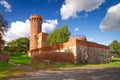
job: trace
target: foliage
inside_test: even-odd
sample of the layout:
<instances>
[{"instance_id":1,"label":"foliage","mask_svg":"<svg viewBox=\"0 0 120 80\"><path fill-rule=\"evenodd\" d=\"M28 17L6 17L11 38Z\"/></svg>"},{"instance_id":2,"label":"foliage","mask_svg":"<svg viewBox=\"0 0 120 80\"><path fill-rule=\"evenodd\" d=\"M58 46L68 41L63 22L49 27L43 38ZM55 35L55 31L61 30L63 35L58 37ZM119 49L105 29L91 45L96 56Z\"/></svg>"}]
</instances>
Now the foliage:
<instances>
[{"instance_id":1,"label":"foliage","mask_svg":"<svg viewBox=\"0 0 120 80\"><path fill-rule=\"evenodd\" d=\"M0 35L4 34L4 33L7 29L7 25L8 25L6 20L4 18L2 14L0 12Z\"/></svg>"},{"instance_id":2,"label":"foliage","mask_svg":"<svg viewBox=\"0 0 120 80\"><path fill-rule=\"evenodd\" d=\"M21 37L23 38L19 38L15 40L13 40L9 42L8 43L6 47L3 49L6 51L13 52L17 52L22 53L23 52L27 52L27 51L29 48L29 39L25 37Z\"/></svg>"},{"instance_id":3,"label":"foliage","mask_svg":"<svg viewBox=\"0 0 120 80\"><path fill-rule=\"evenodd\" d=\"M71 33L70 32L67 26L65 25L61 27L57 29L56 29L51 33L48 35L47 41L48 45L52 46L53 45L61 43L67 42Z\"/></svg>"},{"instance_id":4,"label":"foliage","mask_svg":"<svg viewBox=\"0 0 120 80\"><path fill-rule=\"evenodd\" d=\"M2 36L0 34L0 52L1 52L4 45L4 40L2 40Z\"/></svg>"},{"instance_id":5,"label":"foliage","mask_svg":"<svg viewBox=\"0 0 120 80\"><path fill-rule=\"evenodd\" d=\"M3 41L2 36L5 32L6 30L7 32L7 22L4 18L2 14L0 12L0 51L1 51L4 45L4 39Z\"/></svg>"},{"instance_id":6,"label":"foliage","mask_svg":"<svg viewBox=\"0 0 120 80\"><path fill-rule=\"evenodd\" d=\"M120 42L116 41L118 40L113 40L111 44L108 46L110 46L110 50L113 52L117 52L120 53Z\"/></svg>"}]
</instances>

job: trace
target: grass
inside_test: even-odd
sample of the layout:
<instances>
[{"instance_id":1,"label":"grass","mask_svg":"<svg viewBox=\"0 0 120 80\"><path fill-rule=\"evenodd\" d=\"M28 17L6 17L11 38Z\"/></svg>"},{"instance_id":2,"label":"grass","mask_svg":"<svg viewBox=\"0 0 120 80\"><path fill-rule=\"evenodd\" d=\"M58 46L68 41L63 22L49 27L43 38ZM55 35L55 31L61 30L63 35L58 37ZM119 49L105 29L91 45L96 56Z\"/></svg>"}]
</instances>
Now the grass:
<instances>
[{"instance_id":1,"label":"grass","mask_svg":"<svg viewBox=\"0 0 120 80\"><path fill-rule=\"evenodd\" d=\"M4 80L4 79L13 77L22 75L24 72L24 70L22 70L16 67L12 67L12 68L8 70L0 71L0 80Z\"/></svg>"},{"instance_id":2,"label":"grass","mask_svg":"<svg viewBox=\"0 0 120 80\"><path fill-rule=\"evenodd\" d=\"M54 63L50 63L50 64L43 62L30 64L30 66L40 70L56 70L60 68L64 68L77 67L85 68L89 67L87 68L92 67L120 67L120 58L113 58L111 62L106 64L66 64Z\"/></svg>"},{"instance_id":3,"label":"grass","mask_svg":"<svg viewBox=\"0 0 120 80\"><path fill-rule=\"evenodd\" d=\"M108 66L115 67L120 67L120 58L113 58L111 62L107 64L99 64L96 66L102 66L105 67L103 66L110 67Z\"/></svg>"},{"instance_id":4,"label":"grass","mask_svg":"<svg viewBox=\"0 0 120 80\"><path fill-rule=\"evenodd\" d=\"M92 67L120 67L120 58L113 58L111 62L112 63L104 64L77 64L79 65L75 64L63 64L52 62L48 64L49 63L43 62L38 62L40 63L36 62L31 64L28 64L28 63L30 59L27 54L23 54L22 56L20 55L12 55L10 58L9 62L17 64L20 64L20 66L14 66L8 63L0 62L0 79L8 78L9 77L18 76L24 73L25 72L29 72L29 69L26 70L22 65L26 65L33 68L33 69L38 70L57 70L61 68L64 68L77 67L83 68L86 67L84 68L89 67L87 68Z\"/></svg>"},{"instance_id":5,"label":"grass","mask_svg":"<svg viewBox=\"0 0 120 80\"><path fill-rule=\"evenodd\" d=\"M28 64L28 63L30 59L28 55L26 54L28 53L21 55L11 56L9 62L13 62L12 63L25 65Z\"/></svg>"},{"instance_id":6,"label":"grass","mask_svg":"<svg viewBox=\"0 0 120 80\"><path fill-rule=\"evenodd\" d=\"M36 69L41 70L58 70L60 68L64 68L77 67L81 67L85 65L83 64L78 64L80 65L74 64L68 64L54 63L54 62L47 64L49 63L43 62L38 62L40 63L36 62L29 65L30 66Z\"/></svg>"},{"instance_id":7,"label":"grass","mask_svg":"<svg viewBox=\"0 0 120 80\"><path fill-rule=\"evenodd\" d=\"M5 62L0 62L0 71L9 70L12 66L12 65Z\"/></svg>"},{"instance_id":8,"label":"grass","mask_svg":"<svg viewBox=\"0 0 120 80\"><path fill-rule=\"evenodd\" d=\"M3 79L7 77L17 76L23 74L24 72L24 70L17 66L10 64L8 64L11 63L23 65L27 65L30 59L27 54L19 55L20 54L16 55L12 55L9 60L9 61L10 62L8 63L3 62L0 62L0 79Z\"/></svg>"}]
</instances>

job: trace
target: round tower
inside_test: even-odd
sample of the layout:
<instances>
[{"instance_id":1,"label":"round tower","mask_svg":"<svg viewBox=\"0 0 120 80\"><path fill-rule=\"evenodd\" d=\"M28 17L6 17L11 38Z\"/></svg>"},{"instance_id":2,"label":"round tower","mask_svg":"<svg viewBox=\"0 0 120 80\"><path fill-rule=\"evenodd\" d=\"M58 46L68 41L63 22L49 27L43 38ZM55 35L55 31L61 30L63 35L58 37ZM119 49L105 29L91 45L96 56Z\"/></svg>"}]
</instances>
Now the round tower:
<instances>
[{"instance_id":1,"label":"round tower","mask_svg":"<svg viewBox=\"0 0 120 80\"><path fill-rule=\"evenodd\" d=\"M31 15L30 18L30 50L37 49L38 47L38 33L42 32L42 17L39 15Z\"/></svg>"}]
</instances>

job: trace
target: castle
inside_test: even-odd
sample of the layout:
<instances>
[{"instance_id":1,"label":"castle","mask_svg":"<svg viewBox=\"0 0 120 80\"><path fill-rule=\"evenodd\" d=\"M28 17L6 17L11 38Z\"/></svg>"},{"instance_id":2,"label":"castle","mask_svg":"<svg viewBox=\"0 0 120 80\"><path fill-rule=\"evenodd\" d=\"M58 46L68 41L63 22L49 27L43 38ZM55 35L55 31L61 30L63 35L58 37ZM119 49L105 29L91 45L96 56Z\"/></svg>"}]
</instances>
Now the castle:
<instances>
[{"instance_id":1,"label":"castle","mask_svg":"<svg viewBox=\"0 0 120 80\"><path fill-rule=\"evenodd\" d=\"M52 46L48 46L47 43L47 38L48 34L47 33L43 33L42 30L42 26L43 18L39 15L31 15L30 18L30 26L31 24L30 31L30 45L29 56L31 57L31 61L35 61L38 60L38 61L42 59L42 60L46 59L51 60L50 59L50 57L47 57L47 55L53 55L52 58L54 56L55 60L51 59L52 60L55 61L57 61L57 58L60 58L61 55L64 56L64 59L62 59L62 62L67 62L69 60L71 60L73 64L74 63L78 63L76 64L85 63L107 63L111 61L110 52L109 47L104 45L99 44L94 42L87 41L86 37L76 38L70 38L69 41L64 43ZM70 56L64 54L67 52L68 54L68 52L72 54L74 56L70 58L68 57ZM57 56L56 57L54 53L56 53ZM67 60L66 59L68 58L70 59ZM40 56L42 55L43 57ZM66 60L66 61L64 61L64 60Z\"/></svg>"}]
</instances>

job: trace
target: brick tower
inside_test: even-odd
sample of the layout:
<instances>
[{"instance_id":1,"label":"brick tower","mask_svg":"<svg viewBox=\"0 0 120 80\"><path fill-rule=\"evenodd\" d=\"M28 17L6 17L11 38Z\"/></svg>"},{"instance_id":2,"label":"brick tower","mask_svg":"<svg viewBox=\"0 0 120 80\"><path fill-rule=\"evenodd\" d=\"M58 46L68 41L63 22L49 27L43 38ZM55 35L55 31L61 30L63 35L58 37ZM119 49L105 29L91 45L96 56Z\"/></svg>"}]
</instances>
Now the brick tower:
<instances>
[{"instance_id":1,"label":"brick tower","mask_svg":"<svg viewBox=\"0 0 120 80\"><path fill-rule=\"evenodd\" d=\"M31 15L30 18L30 26L31 24L30 29L30 50L37 49L38 47L38 38L39 38L38 34L42 32L42 17L39 15Z\"/></svg>"}]
</instances>

